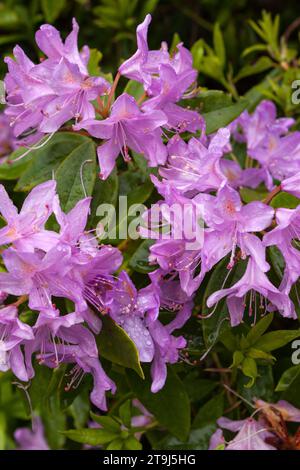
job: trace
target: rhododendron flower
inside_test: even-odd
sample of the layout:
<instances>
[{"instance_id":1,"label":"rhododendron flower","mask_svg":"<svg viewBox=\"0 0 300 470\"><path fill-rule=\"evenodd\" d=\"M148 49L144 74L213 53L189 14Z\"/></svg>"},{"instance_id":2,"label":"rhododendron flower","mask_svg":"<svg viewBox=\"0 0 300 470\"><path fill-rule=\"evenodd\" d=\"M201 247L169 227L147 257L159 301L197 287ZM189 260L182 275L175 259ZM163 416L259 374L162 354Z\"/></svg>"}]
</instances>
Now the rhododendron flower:
<instances>
[{"instance_id":1,"label":"rhododendron flower","mask_svg":"<svg viewBox=\"0 0 300 470\"><path fill-rule=\"evenodd\" d=\"M283 180L281 183L280 188L284 191L289 193L299 198L300 196L300 171L288 178Z\"/></svg>"},{"instance_id":2,"label":"rhododendron flower","mask_svg":"<svg viewBox=\"0 0 300 470\"><path fill-rule=\"evenodd\" d=\"M257 399L255 402L255 406L259 409L261 409L267 412L268 412L269 409L278 410L282 417L283 417L284 421L295 422L300 422L300 410L286 401L284 400L280 400L276 403L268 403L265 401L261 399Z\"/></svg>"},{"instance_id":3,"label":"rhododendron flower","mask_svg":"<svg viewBox=\"0 0 300 470\"><path fill-rule=\"evenodd\" d=\"M88 120L81 123L76 129L83 128L95 137L104 139L108 141L98 147L97 151L101 170L101 178L106 179L114 168L115 162L117 157L121 153L125 161L129 161L130 157L128 152L128 148L140 153L144 154L149 161L149 166L156 166L164 163L167 155L167 151L161 139L161 131L160 127L166 123L166 115L161 111L157 110L146 112L140 110L133 97L124 92L115 102L112 107L110 117L104 120Z\"/></svg>"},{"instance_id":4,"label":"rhododendron flower","mask_svg":"<svg viewBox=\"0 0 300 470\"><path fill-rule=\"evenodd\" d=\"M269 280L261 268L256 264L254 260L250 257L248 262L246 271L240 280L230 288L222 289L213 293L207 300L208 307L211 307L225 297L227 301L232 326L236 326L242 321L246 305L246 296L250 292L249 311L250 316L254 312L256 317L256 309L258 306L266 311L272 309L273 305L284 317L297 318L294 306L288 296L278 290ZM256 301L257 294L259 294L259 302Z\"/></svg>"},{"instance_id":5,"label":"rhododendron flower","mask_svg":"<svg viewBox=\"0 0 300 470\"><path fill-rule=\"evenodd\" d=\"M187 144L177 136L173 137L168 144L168 150L169 156L167 160L166 166L160 168L160 175L171 185L177 189L184 192L190 190L206 191L217 189L226 181L226 177L221 170L220 165L220 160L224 152L224 149L228 143L230 138L230 132L225 128L218 131L207 147L195 138L191 138Z\"/></svg>"},{"instance_id":6,"label":"rhododendron flower","mask_svg":"<svg viewBox=\"0 0 300 470\"><path fill-rule=\"evenodd\" d=\"M24 323L19 320L17 308L13 306L8 306L0 309L0 371L4 372L11 369L18 379L24 381L28 381L28 374L25 366L23 354L21 347L21 344L34 338L33 332L30 326Z\"/></svg>"},{"instance_id":7,"label":"rhododendron flower","mask_svg":"<svg viewBox=\"0 0 300 470\"><path fill-rule=\"evenodd\" d=\"M259 422L252 418L240 421L233 421L226 418L220 418L218 421L219 426L223 428L234 432L238 432L236 436L226 445L226 450L276 450L276 448L265 441L267 437L273 436L268 432L267 428L264 428ZM216 436L213 436L213 440L215 440Z\"/></svg>"},{"instance_id":8,"label":"rhododendron flower","mask_svg":"<svg viewBox=\"0 0 300 470\"><path fill-rule=\"evenodd\" d=\"M0 245L12 243L19 249L26 251L32 251L36 248L47 250L54 244L58 236L53 232L44 230L44 226L53 211L53 202L55 194L56 184L55 180L50 180L35 187L26 198L19 213L17 209L9 197L3 185L0 185L0 212L8 225L0 230Z\"/></svg>"},{"instance_id":9,"label":"rhododendron flower","mask_svg":"<svg viewBox=\"0 0 300 470\"><path fill-rule=\"evenodd\" d=\"M14 438L17 444L19 450L50 450L47 442L45 437L44 428L41 418L36 415L33 419L32 431L31 429L25 427L23 428L17 428L14 434Z\"/></svg>"},{"instance_id":10,"label":"rhododendron flower","mask_svg":"<svg viewBox=\"0 0 300 470\"><path fill-rule=\"evenodd\" d=\"M124 62L119 68L119 72L128 78L133 79L142 83L149 98L143 103L142 109L148 111L156 109L164 112L168 120L167 127L174 129L178 132L182 132L187 131L194 132L205 127L204 120L197 112L189 110L175 104L183 98L185 94L195 82L197 77L197 73L193 66L193 61L192 54L181 43L176 46L177 51L172 55L169 54L167 46L164 42L159 51L149 51L147 40L148 27L151 21L151 16L148 14L143 22L137 28L137 42L138 48L135 54L129 59Z\"/></svg>"},{"instance_id":11,"label":"rhododendron flower","mask_svg":"<svg viewBox=\"0 0 300 470\"><path fill-rule=\"evenodd\" d=\"M58 31L50 25L43 25L36 35L36 39L38 44L48 57L36 66L25 54L18 45L14 50L15 61L9 57L5 58L9 71L5 78L5 82L7 93L7 108L5 112L10 118L15 136L20 138L22 144L22 135L30 130L36 130L36 141L45 133L54 133L65 123L74 117L76 122L83 119L95 118L95 111L91 102L99 96L107 93L111 86L101 77L92 77L88 75L87 64L89 57L89 51L86 46L81 54L78 50L77 45L78 25L73 19L73 30L63 44Z\"/></svg>"},{"instance_id":12,"label":"rhododendron flower","mask_svg":"<svg viewBox=\"0 0 300 470\"><path fill-rule=\"evenodd\" d=\"M246 110L241 115L230 128L236 138L238 130L242 129L242 134L239 134L238 140L246 140L248 153L251 157L260 163L265 172L265 179L268 189L272 189L272 177L281 180L290 176L300 170L300 132L293 132L287 135L289 129L295 122L293 118L276 118L276 107L271 101L263 100L257 107L251 116Z\"/></svg>"},{"instance_id":13,"label":"rhododendron flower","mask_svg":"<svg viewBox=\"0 0 300 470\"><path fill-rule=\"evenodd\" d=\"M0 164L2 160L3 161L2 157L6 157L7 156L14 150L16 146L16 142L9 122L9 118L3 113L0 113Z\"/></svg>"},{"instance_id":14,"label":"rhododendron flower","mask_svg":"<svg viewBox=\"0 0 300 470\"><path fill-rule=\"evenodd\" d=\"M299 240L300 228L300 219L299 214L300 209L298 206L295 210L282 208L276 210L276 220L277 226L271 231L265 234L263 240L265 246L270 246L275 245L280 249L285 261L285 267L280 289L284 291L288 295L293 284L298 280L300 273L300 253L296 246L293 243L294 240Z\"/></svg>"}]
</instances>

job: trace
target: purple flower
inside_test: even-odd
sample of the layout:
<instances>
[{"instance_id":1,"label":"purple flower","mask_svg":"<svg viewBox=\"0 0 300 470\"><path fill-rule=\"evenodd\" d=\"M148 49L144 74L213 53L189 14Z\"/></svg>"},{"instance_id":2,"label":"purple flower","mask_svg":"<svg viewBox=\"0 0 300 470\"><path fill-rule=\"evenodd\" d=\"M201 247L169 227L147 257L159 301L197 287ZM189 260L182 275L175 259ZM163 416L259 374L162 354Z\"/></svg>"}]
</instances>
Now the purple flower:
<instances>
[{"instance_id":1,"label":"purple flower","mask_svg":"<svg viewBox=\"0 0 300 470\"><path fill-rule=\"evenodd\" d=\"M240 117L230 125L234 132L236 129L240 128L247 144L247 148L251 151L261 145L264 145L265 141L273 136L275 137L279 137L287 133L289 129L295 122L293 118L276 118L276 107L274 103L264 99L256 108L251 116L247 111L243 112Z\"/></svg>"},{"instance_id":2,"label":"purple flower","mask_svg":"<svg viewBox=\"0 0 300 470\"><path fill-rule=\"evenodd\" d=\"M279 289L283 291L288 295L294 283L298 280L300 273L300 254L298 249L294 245L293 241L299 240L300 226L300 208L299 206L295 209L289 209L281 208L276 210L276 220L277 226L271 231L265 234L263 240L265 246L277 246L283 255L285 262L285 268L282 281Z\"/></svg>"},{"instance_id":3,"label":"purple flower","mask_svg":"<svg viewBox=\"0 0 300 470\"><path fill-rule=\"evenodd\" d=\"M73 30L63 45L58 31L50 25L43 25L36 35L37 43L48 57L37 65L30 61L20 47L16 46L14 50L15 61L9 57L5 59L8 66L9 71L5 78L8 106L5 112L10 118L15 137L20 138L20 144L25 133L35 131L35 141L39 140L43 134L56 132L64 123L74 118L77 123L79 120L95 118L94 106L90 103L99 96L107 93L110 87L108 83L101 77L90 77L86 67L90 52L86 46L80 54L77 46L78 24L73 19Z\"/></svg>"},{"instance_id":4,"label":"purple flower","mask_svg":"<svg viewBox=\"0 0 300 470\"><path fill-rule=\"evenodd\" d=\"M227 429L234 432L238 432L236 436L226 445L226 450L276 450L276 448L266 442L266 439L273 436L273 434L269 432L267 428L254 419L250 417L250 418L240 421L233 421L226 418L220 418L217 423L223 428Z\"/></svg>"},{"instance_id":5,"label":"purple flower","mask_svg":"<svg viewBox=\"0 0 300 470\"><path fill-rule=\"evenodd\" d=\"M4 228L0 229L0 245L12 243L19 249L26 251L32 251L36 248L47 250L54 244L58 236L53 232L44 230L44 225L53 211L53 202L55 194L56 183L54 180L50 180L45 183L40 184L33 189L24 201L21 211L19 212L10 199L3 185L0 185L0 211L7 224Z\"/></svg>"},{"instance_id":6,"label":"purple flower","mask_svg":"<svg viewBox=\"0 0 300 470\"><path fill-rule=\"evenodd\" d=\"M16 143L9 121L8 117L3 113L0 113L0 164L2 160L3 162L3 157L5 157L11 153L15 148L16 147Z\"/></svg>"},{"instance_id":7,"label":"purple flower","mask_svg":"<svg viewBox=\"0 0 300 470\"><path fill-rule=\"evenodd\" d=\"M261 409L267 413L265 414L267 414L269 410L274 410L278 411L281 415L284 421L291 422L300 422L300 410L284 400L280 400L276 403L268 403L263 400L259 399L258 398L255 402L255 406L259 409Z\"/></svg>"},{"instance_id":8,"label":"purple flower","mask_svg":"<svg viewBox=\"0 0 300 470\"><path fill-rule=\"evenodd\" d=\"M37 44L43 53L51 60L58 62L63 58L67 59L71 63L78 66L79 69L82 74L87 74L87 69L90 53L88 46L84 46L80 53L77 46L78 40L79 26L73 17L72 24L72 32L69 34L64 43L61 38L60 33L51 25L46 24L42 25L36 33L35 37Z\"/></svg>"},{"instance_id":9,"label":"purple flower","mask_svg":"<svg viewBox=\"0 0 300 470\"><path fill-rule=\"evenodd\" d=\"M268 189L272 189L273 182L272 177L281 180L290 176L300 170L300 132L293 132L287 135L289 129L294 123L294 119L290 118L276 118L276 108L273 102L264 100L260 103L252 115L246 111L229 127L238 141L245 140L247 144L247 148L249 156L258 161L265 172L265 179ZM241 128L242 134L237 133Z\"/></svg>"},{"instance_id":10,"label":"purple flower","mask_svg":"<svg viewBox=\"0 0 300 470\"><path fill-rule=\"evenodd\" d=\"M144 154L149 161L149 166L156 166L164 163L167 155L167 151L161 139L161 131L160 127L166 123L166 115L161 111L157 110L146 112L142 112L139 108L133 97L124 92L115 102L112 107L110 117L101 121L93 120L88 120L75 127L86 129L89 133L95 137L105 139L105 143L98 147L97 151L101 170L101 178L106 179L113 170L117 156L121 153L125 161L131 160L128 153L128 147L136 152Z\"/></svg>"},{"instance_id":11,"label":"purple flower","mask_svg":"<svg viewBox=\"0 0 300 470\"><path fill-rule=\"evenodd\" d=\"M44 255L40 252L20 252L12 248L8 248L2 255L4 263L8 272L0 272L0 286L1 290L14 296L24 295L28 295L30 308L38 310L42 308L52 308L52 302L51 297L54 295L60 297L71 297L72 293L69 289L64 280L64 276L70 267L68 260L71 254L69 249L65 246L59 245L51 249Z\"/></svg>"},{"instance_id":12,"label":"purple flower","mask_svg":"<svg viewBox=\"0 0 300 470\"><path fill-rule=\"evenodd\" d=\"M222 430L219 428L218 428L211 437L210 440L209 445L209 449L207 450L215 450L221 447L225 449L225 441Z\"/></svg>"},{"instance_id":13,"label":"purple flower","mask_svg":"<svg viewBox=\"0 0 300 470\"><path fill-rule=\"evenodd\" d=\"M23 354L20 345L34 338L33 332L30 326L22 322L18 318L17 308L13 306L8 306L0 309L0 370L4 372L11 369L18 379L22 381L28 381L28 374L25 366Z\"/></svg>"},{"instance_id":14,"label":"purple flower","mask_svg":"<svg viewBox=\"0 0 300 470\"><path fill-rule=\"evenodd\" d=\"M151 21L151 16L147 15L143 23L137 27L137 42L138 48L135 54L123 63L119 68L119 72L126 77L143 83L146 93L151 98L143 103L142 109L146 111L157 110L162 110L168 118L167 127L174 129L178 132L182 132L187 131L194 132L205 127L203 118L196 112L185 109L175 104L182 99L189 88L195 83L197 76L197 72L193 67L193 61L192 54L181 43L177 45L177 52L172 56L169 54L167 46L164 42L160 50L149 51L147 40L148 27Z\"/></svg>"},{"instance_id":15,"label":"purple flower","mask_svg":"<svg viewBox=\"0 0 300 470\"><path fill-rule=\"evenodd\" d=\"M137 44L138 48L135 54L129 59L122 63L122 64L119 68L119 72L126 77L137 81L141 81L146 84L151 85L151 73L147 71L148 53L147 34L149 25L152 19L150 14L147 14L143 22L137 28Z\"/></svg>"},{"instance_id":16,"label":"purple flower","mask_svg":"<svg viewBox=\"0 0 300 470\"><path fill-rule=\"evenodd\" d=\"M236 250L238 246L241 251L241 257L245 258L250 255L264 272L269 269L269 265L265 262L265 251L259 238L250 232L260 232L270 225L274 214L274 210L261 202L255 201L243 206L238 192L228 186L224 186L218 193L216 197L209 195L198 195L193 199L203 207L203 218L208 227L204 235L204 241L201 255L202 259L202 269L203 273L207 272L219 261L231 252L230 262L227 268L232 268L235 262Z\"/></svg>"},{"instance_id":17,"label":"purple flower","mask_svg":"<svg viewBox=\"0 0 300 470\"><path fill-rule=\"evenodd\" d=\"M93 336L91 332L81 325L82 319L75 313L71 313L61 316L59 311L49 308L40 311L38 318L33 328L34 335L34 339L25 343L26 363L30 376L34 376L34 371L31 365L31 357L33 353L38 352L37 357L41 365L48 357L49 346L56 352L54 360L54 367L58 367L63 358L59 355L59 351L56 345L61 345L78 344L80 339L80 344L90 356L97 356L97 350Z\"/></svg>"},{"instance_id":18,"label":"purple flower","mask_svg":"<svg viewBox=\"0 0 300 470\"><path fill-rule=\"evenodd\" d=\"M215 292L207 299L207 306L211 307L216 304L222 299L226 297L227 304L229 311L232 326L236 326L242 321L246 305L246 297L249 292L249 313L250 317L254 313L254 323L255 321L258 308L265 312L271 310L275 307L284 317L293 318L297 318L293 304L287 295L279 291L270 281L262 269L256 264L254 260L250 257L244 274L240 280L230 288L225 288Z\"/></svg>"},{"instance_id":19,"label":"purple flower","mask_svg":"<svg viewBox=\"0 0 300 470\"><path fill-rule=\"evenodd\" d=\"M229 185L235 189L242 187L257 188L262 182L267 186L269 183L266 172L263 168L250 168L242 169L239 163L233 160L224 158L220 160L220 167L223 174L226 178L228 186Z\"/></svg>"},{"instance_id":20,"label":"purple flower","mask_svg":"<svg viewBox=\"0 0 300 470\"><path fill-rule=\"evenodd\" d=\"M300 198L300 171L298 172L292 176L282 181L280 186L282 190L291 194L298 198Z\"/></svg>"},{"instance_id":21,"label":"purple flower","mask_svg":"<svg viewBox=\"0 0 300 470\"><path fill-rule=\"evenodd\" d=\"M191 190L204 191L213 190L217 189L227 180L220 168L220 160L229 141L230 135L228 130L224 128L218 131L207 147L195 138L191 138L187 145L179 136L175 136L168 142L168 157L166 165L159 170L160 174L167 182L178 190L184 192Z\"/></svg>"},{"instance_id":22,"label":"purple flower","mask_svg":"<svg viewBox=\"0 0 300 470\"><path fill-rule=\"evenodd\" d=\"M85 290L85 297L98 311L105 311L125 330L137 347L141 362L152 362L151 373L153 381L151 390L155 393L164 386L167 375L167 363L176 363L179 358L179 352L186 344L184 337L176 337L171 334L174 330L182 327L191 315L192 302L182 293L175 306L176 298L180 292L178 282L164 281L161 273L157 272L151 275L152 283L147 287L137 291L129 277L125 272L121 272L118 278L98 275L88 284ZM170 307L175 316L167 325L162 325L157 319L160 307L165 308Z\"/></svg>"},{"instance_id":23,"label":"purple flower","mask_svg":"<svg viewBox=\"0 0 300 470\"><path fill-rule=\"evenodd\" d=\"M31 430L27 427L15 429L14 438L18 446L18 450L50 450L44 434L44 429L43 424L40 417L34 417L33 424L33 429Z\"/></svg>"}]
</instances>

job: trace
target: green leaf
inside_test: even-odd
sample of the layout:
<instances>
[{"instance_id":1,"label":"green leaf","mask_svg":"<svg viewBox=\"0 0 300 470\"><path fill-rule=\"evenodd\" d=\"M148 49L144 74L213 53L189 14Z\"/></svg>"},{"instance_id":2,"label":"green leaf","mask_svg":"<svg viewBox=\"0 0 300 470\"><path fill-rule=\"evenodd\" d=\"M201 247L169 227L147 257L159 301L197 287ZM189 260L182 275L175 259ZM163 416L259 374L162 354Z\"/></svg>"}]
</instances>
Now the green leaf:
<instances>
[{"instance_id":1,"label":"green leaf","mask_svg":"<svg viewBox=\"0 0 300 470\"><path fill-rule=\"evenodd\" d=\"M269 327L272 322L274 317L274 313L270 313L262 318L257 322L255 326L253 326L247 335L246 339L250 345L255 344L255 343L265 332Z\"/></svg>"},{"instance_id":2,"label":"green leaf","mask_svg":"<svg viewBox=\"0 0 300 470\"><path fill-rule=\"evenodd\" d=\"M244 57L245 57L253 52L257 52L257 51L261 52L262 51L267 51L268 47L264 44L263 44L257 43L259 44L255 44L249 47L244 50L241 56Z\"/></svg>"},{"instance_id":3,"label":"green leaf","mask_svg":"<svg viewBox=\"0 0 300 470\"><path fill-rule=\"evenodd\" d=\"M243 362L242 365L242 371L244 375L250 378L249 382L245 385L245 387L250 388L254 383L256 379L258 374L257 367L255 360L249 357L246 357Z\"/></svg>"},{"instance_id":4,"label":"green leaf","mask_svg":"<svg viewBox=\"0 0 300 470\"><path fill-rule=\"evenodd\" d=\"M156 267L154 266L149 265L149 260L148 262L149 254L149 248L155 243L153 242L155 241L146 239L140 244L138 248L134 253L130 260L129 265L129 267L136 271L140 273L146 274L156 269Z\"/></svg>"},{"instance_id":5,"label":"green leaf","mask_svg":"<svg viewBox=\"0 0 300 470\"><path fill-rule=\"evenodd\" d=\"M257 378L255 382L251 388L246 388L245 384L246 385L249 380L247 377L241 374L238 378L237 389L238 393L251 403L254 399L258 397L266 401L270 402L275 401L274 392L273 371L271 365L263 365L265 366L258 365L258 374Z\"/></svg>"},{"instance_id":6,"label":"green leaf","mask_svg":"<svg viewBox=\"0 0 300 470\"><path fill-rule=\"evenodd\" d=\"M214 423L222 416L224 409L224 395L219 393L219 394L210 399L206 404L202 406L195 417L192 425L193 429L201 428L210 423Z\"/></svg>"},{"instance_id":7,"label":"green leaf","mask_svg":"<svg viewBox=\"0 0 300 470\"><path fill-rule=\"evenodd\" d=\"M240 279L244 272L247 264L241 260L235 266L229 276L228 275L227 265L229 261L229 257L225 257L215 267L211 275L204 293L202 308L202 314L207 317L214 309L214 313L209 317L202 320L203 335L207 347L209 347L216 343L219 338L221 338L225 331L228 331L230 327L229 318L229 314L225 300L224 298L215 306L211 308L208 308L206 303L209 296L213 293L220 289L229 287L239 279ZM224 284L225 279L226 279L226 283Z\"/></svg>"},{"instance_id":8,"label":"green leaf","mask_svg":"<svg viewBox=\"0 0 300 470\"><path fill-rule=\"evenodd\" d=\"M4 412L0 411L0 450L5 450L6 441L7 431L7 420Z\"/></svg>"},{"instance_id":9,"label":"green leaf","mask_svg":"<svg viewBox=\"0 0 300 470\"><path fill-rule=\"evenodd\" d=\"M231 367L238 367L243 361L245 357L243 353L242 352L237 350L237 351L234 352L233 357L233 361Z\"/></svg>"},{"instance_id":10,"label":"green leaf","mask_svg":"<svg viewBox=\"0 0 300 470\"><path fill-rule=\"evenodd\" d=\"M220 90L207 90L205 91L201 91L197 97L189 100L184 100L187 105L191 106L191 108L195 109L202 113L206 113L232 105L232 99L230 95Z\"/></svg>"},{"instance_id":11,"label":"green leaf","mask_svg":"<svg viewBox=\"0 0 300 470\"><path fill-rule=\"evenodd\" d=\"M92 412L90 412L90 414L93 420L107 430L111 431L115 433L121 432L121 428L119 423L109 416L98 415Z\"/></svg>"},{"instance_id":12,"label":"green leaf","mask_svg":"<svg viewBox=\"0 0 300 470\"><path fill-rule=\"evenodd\" d=\"M123 449L124 441L123 439L119 438L112 440L108 445L107 444L106 450L121 450Z\"/></svg>"},{"instance_id":13,"label":"green leaf","mask_svg":"<svg viewBox=\"0 0 300 470\"><path fill-rule=\"evenodd\" d=\"M132 427L131 426L131 400L127 400L120 406L119 411L119 415L123 423L128 428Z\"/></svg>"},{"instance_id":14,"label":"green leaf","mask_svg":"<svg viewBox=\"0 0 300 470\"><path fill-rule=\"evenodd\" d=\"M242 98L236 103L232 105L203 114L206 124L206 130L207 134L215 133L219 128L227 126L231 122L239 116L246 108L248 104L248 101Z\"/></svg>"},{"instance_id":15,"label":"green leaf","mask_svg":"<svg viewBox=\"0 0 300 470\"><path fill-rule=\"evenodd\" d=\"M272 266L274 269L276 275L281 282L285 267L285 262L282 254L280 250L275 246L269 246L267 250L268 255L269 255Z\"/></svg>"},{"instance_id":16,"label":"green leaf","mask_svg":"<svg viewBox=\"0 0 300 470\"><path fill-rule=\"evenodd\" d=\"M281 192L275 196L272 200L270 205L274 208L284 208L293 209L297 208L300 203L300 199L290 194L283 192Z\"/></svg>"},{"instance_id":17,"label":"green leaf","mask_svg":"<svg viewBox=\"0 0 300 470\"><path fill-rule=\"evenodd\" d=\"M266 197L268 193L264 190L265 191L254 190L250 188L241 188L240 190L240 194L242 199L245 203L249 203L255 201L261 201Z\"/></svg>"},{"instance_id":18,"label":"green leaf","mask_svg":"<svg viewBox=\"0 0 300 470\"><path fill-rule=\"evenodd\" d=\"M101 216L97 215L98 207L103 204L110 204L116 206L117 202L119 185L118 178L116 170L114 170L106 180L101 180L97 178L94 188L92 196L91 210L91 214L89 218L88 223L89 228L96 228Z\"/></svg>"},{"instance_id":19,"label":"green leaf","mask_svg":"<svg viewBox=\"0 0 300 470\"><path fill-rule=\"evenodd\" d=\"M95 146L92 140L89 139L88 141L83 143L69 154L68 156L58 168L55 177L57 184L57 191L63 211L67 212L73 208L77 202L87 195L90 196L92 193L96 177L96 155Z\"/></svg>"},{"instance_id":20,"label":"green leaf","mask_svg":"<svg viewBox=\"0 0 300 470\"><path fill-rule=\"evenodd\" d=\"M285 392L294 382L300 375L300 366L298 365L290 368L284 371L276 387L275 391L278 392Z\"/></svg>"},{"instance_id":21,"label":"green leaf","mask_svg":"<svg viewBox=\"0 0 300 470\"><path fill-rule=\"evenodd\" d=\"M192 429L189 435L188 441L184 442L174 437L168 436L158 443L157 448L164 450L207 450L211 436L215 432L217 419L222 416L224 409L224 398L222 393L215 396L201 407L193 422Z\"/></svg>"},{"instance_id":22,"label":"green leaf","mask_svg":"<svg viewBox=\"0 0 300 470\"><path fill-rule=\"evenodd\" d=\"M79 443L86 444L93 446L96 446L106 444L116 439L118 435L114 432L103 429L97 429L86 428L82 429L73 429L62 432L67 438Z\"/></svg>"},{"instance_id":23,"label":"green leaf","mask_svg":"<svg viewBox=\"0 0 300 470\"><path fill-rule=\"evenodd\" d=\"M250 348L246 353L248 357L255 359L262 359L264 360L271 361L275 360L275 356L274 358L272 355L265 352L261 350L254 348Z\"/></svg>"},{"instance_id":24,"label":"green leaf","mask_svg":"<svg viewBox=\"0 0 300 470\"><path fill-rule=\"evenodd\" d=\"M89 61L87 66L89 75L94 76L99 76L101 72L100 73L100 68L99 64L101 60L103 55L102 54L99 50L95 49L90 49L90 56Z\"/></svg>"},{"instance_id":25,"label":"green leaf","mask_svg":"<svg viewBox=\"0 0 300 470\"><path fill-rule=\"evenodd\" d=\"M124 367L133 369L141 378L144 378L144 374L139 361L138 351L135 345L126 332L109 317L104 315L101 319L102 321L102 328L100 334L96 337L101 357L102 357Z\"/></svg>"},{"instance_id":26,"label":"green leaf","mask_svg":"<svg viewBox=\"0 0 300 470\"><path fill-rule=\"evenodd\" d=\"M124 442L124 448L127 450L142 450L142 444L133 436L129 436Z\"/></svg>"},{"instance_id":27,"label":"green leaf","mask_svg":"<svg viewBox=\"0 0 300 470\"><path fill-rule=\"evenodd\" d=\"M134 80L129 80L124 90L124 92L134 97L137 102L145 93L144 89L143 84Z\"/></svg>"},{"instance_id":28,"label":"green leaf","mask_svg":"<svg viewBox=\"0 0 300 470\"><path fill-rule=\"evenodd\" d=\"M156 393L152 393L150 389L151 379L148 371L145 382L139 379L129 371L127 375L131 389L144 406L153 414L161 425L168 429L171 434L184 441L188 437L190 428L190 402L183 384L171 367L169 367L165 385L162 390Z\"/></svg>"},{"instance_id":29,"label":"green leaf","mask_svg":"<svg viewBox=\"0 0 300 470\"><path fill-rule=\"evenodd\" d=\"M275 350L280 348L284 346L300 336L300 330L276 330L278 331L273 331L262 336L255 344L256 349L260 349L266 352Z\"/></svg>"},{"instance_id":30,"label":"green leaf","mask_svg":"<svg viewBox=\"0 0 300 470\"><path fill-rule=\"evenodd\" d=\"M213 39L214 49L218 58L219 58L222 67L224 67L226 59L225 45L224 44L223 36L218 23L215 23L213 33Z\"/></svg>"},{"instance_id":31,"label":"green leaf","mask_svg":"<svg viewBox=\"0 0 300 470\"><path fill-rule=\"evenodd\" d=\"M239 344L238 337L233 334L231 330L227 330L225 331L220 336L220 340L228 350L232 352L236 351L239 346Z\"/></svg>"},{"instance_id":32,"label":"green leaf","mask_svg":"<svg viewBox=\"0 0 300 470\"><path fill-rule=\"evenodd\" d=\"M48 143L38 150L32 150L29 155L12 165L12 167L29 158L30 162L25 171L19 180L16 186L16 191L30 191L34 186L50 179L51 179L60 165L73 151L77 149L83 144L92 141L88 138L75 133L63 132L59 132L54 135ZM20 150L17 151L21 153Z\"/></svg>"},{"instance_id":33,"label":"green leaf","mask_svg":"<svg viewBox=\"0 0 300 470\"><path fill-rule=\"evenodd\" d=\"M235 82L249 76L261 73L269 69L275 65L273 61L268 57L267 56L263 56L258 59L254 64L249 64L245 66L241 69L237 75L234 80Z\"/></svg>"},{"instance_id":34,"label":"green leaf","mask_svg":"<svg viewBox=\"0 0 300 470\"><path fill-rule=\"evenodd\" d=\"M30 153L24 157L19 160L14 162L13 161L25 153L27 149L21 147L14 151L9 157L8 161L1 163L0 168L0 180L11 180L18 179L22 174L28 167L33 156L32 153Z\"/></svg>"},{"instance_id":35,"label":"green leaf","mask_svg":"<svg viewBox=\"0 0 300 470\"><path fill-rule=\"evenodd\" d=\"M53 23L58 17L64 8L66 4L66 0L41 0L42 9L45 16L46 21L49 23Z\"/></svg>"}]
</instances>

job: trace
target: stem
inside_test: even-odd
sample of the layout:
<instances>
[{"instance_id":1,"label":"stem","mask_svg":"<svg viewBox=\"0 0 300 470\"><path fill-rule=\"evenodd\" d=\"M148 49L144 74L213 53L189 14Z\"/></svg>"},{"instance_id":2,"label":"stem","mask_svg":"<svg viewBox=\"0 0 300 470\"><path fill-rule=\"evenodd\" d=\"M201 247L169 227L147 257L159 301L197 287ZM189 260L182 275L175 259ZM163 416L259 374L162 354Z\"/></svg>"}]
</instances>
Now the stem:
<instances>
[{"instance_id":1,"label":"stem","mask_svg":"<svg viewBox=\"0 0 300 470\"><path fill-rule=\"evenodd\" d=\"M281 185L275 187L266 197L262 202L266 204L270 204L270 203L275 196L282 190Z\"/></svg>"},{"instance_id":2,"label":"stem","mask_svg":"<svg viewBox=\"0 0 300 470\"><path fill-rule=\"evenodd\" d=\"M28 297L27 295L24 295L20 297L17 301L12 304L13 306L17 307L27 301Z\"/></svg>"},{"instance_id":3,"label":"stem","mask_svg":"<svg viewBox=\"0 0 300 470\"><path fill-rule=\"evenodd\" d=\"M230 388L230 381L228 377L225 372L220 372L221 377L223 386L225 386L227 398L228 401L230 406L232 406L234 405L236 400L233 397L229 391L228 388ZM217 353L212 353L212 357L219 370L222 370L223 368Z\"/></svg>"},{"instance_id":4,"label":"stem","mask_svg":"<svg viewBox=\"0 0 300 470\"><path fill-rule=\"evenodd\" d=\"M145 91L137 101L137 104L140 105L144 102L143 101L147 98L147 94Z\"/></svg>"},{"instance_id":5,"label":"stem","mask_svg":"<svg viewBox=\"0 0 300 470\"><path fill-rule=\"evenodd\" d=\"M121 76L120 72L118 72L115 78L111 88L110 93L109 93L106 107L104 109L102 114L104 118L108 116L112 101L113 98L119 81Z\"/></svg>"}]
</instances>

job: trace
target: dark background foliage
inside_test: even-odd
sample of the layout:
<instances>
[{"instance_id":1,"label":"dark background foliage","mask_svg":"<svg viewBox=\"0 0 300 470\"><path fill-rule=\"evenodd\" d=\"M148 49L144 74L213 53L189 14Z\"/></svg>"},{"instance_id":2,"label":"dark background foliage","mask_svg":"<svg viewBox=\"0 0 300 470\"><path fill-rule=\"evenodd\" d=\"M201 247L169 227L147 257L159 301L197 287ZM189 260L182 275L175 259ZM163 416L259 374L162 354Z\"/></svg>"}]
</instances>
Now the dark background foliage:
<instances>
[{"instance_id":1,"label":"dark background foliage","mask_svg":"<svg viewBox=\"0 0 300 470\"><path fill-rule=\"evenodd\" d=\"M218 21L224 35L225 43L231 45L228 49L228 60L238 68L241 51L255 41L255 34L248 24L249 19L257 20L261 15L261 10L265 9L274 14L279 13L281 17L281 28L283 32L297 17L298 0L185 0L121 0L8 0L0 2L0 46L1 56L10 53L13 44L20 43L31 56L36 49L34 34L39 25L46 22L53 23L62 33L67 33L70 29L71 18L75 16L80 25L80 45L86 44L103 52L103 68L110 70L135 50L135 27L150 10L153 16L149 41L152 48L158 48L162 39L172 43L173 35L175 31L189 48L200 37L210 42L214 23Z\"/></svg>"}]
</instances>

